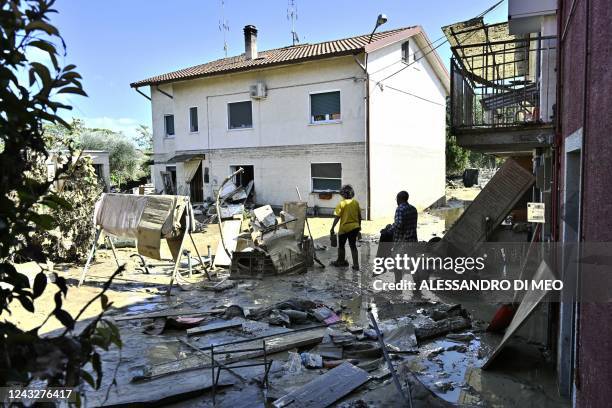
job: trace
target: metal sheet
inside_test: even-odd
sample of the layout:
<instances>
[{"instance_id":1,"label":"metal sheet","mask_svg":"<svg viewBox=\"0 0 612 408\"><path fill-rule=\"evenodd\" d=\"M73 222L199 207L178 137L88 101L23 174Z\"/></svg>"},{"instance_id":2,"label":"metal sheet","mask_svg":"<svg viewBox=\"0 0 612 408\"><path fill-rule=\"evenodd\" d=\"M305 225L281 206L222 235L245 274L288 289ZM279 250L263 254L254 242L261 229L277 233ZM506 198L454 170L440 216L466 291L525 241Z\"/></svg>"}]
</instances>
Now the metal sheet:
<instances>
[{"instance_id":1,"label":"metal sheet","mask_svg":"<svg viewBox=\"0 0 612 408\"><path fill-rule=\"evenodd\" d=\"M223 242L219 241L215 253L214 266L228 266L231 264L231 260L224 249L223 243L231 255L236 250L237 242L237 237L240 233L242 221L240 220L228 220L223 222L222 228L223 234Z\"/></svg>"},{"instance_id":2,"label":"metal sheet","mask_svg":"<svg viewBox=\"0 0 612 408\"><path fill-rule=\"evenodd\" d=\"M489 367L496 357L507 344L512 336L514 335L525 322L541 301L542 301L549 291L544 289L540 290L536 289L537 290L531 290L526 293L503 337L500 343L484 364L482 368L485 369ZM554 280L555 277L547 263L543 260L540 264L533 278L533 281Z\"/></svg>"}]
</instances>

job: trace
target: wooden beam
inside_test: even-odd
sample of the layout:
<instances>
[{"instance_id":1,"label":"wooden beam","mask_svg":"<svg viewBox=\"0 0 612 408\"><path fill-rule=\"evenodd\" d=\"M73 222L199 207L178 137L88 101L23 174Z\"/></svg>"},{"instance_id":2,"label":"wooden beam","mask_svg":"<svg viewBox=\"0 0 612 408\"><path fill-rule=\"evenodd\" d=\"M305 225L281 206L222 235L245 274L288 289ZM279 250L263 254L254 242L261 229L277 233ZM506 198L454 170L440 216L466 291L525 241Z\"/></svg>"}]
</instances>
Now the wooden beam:
<instances>
[{"instance_id":1,"label":"wooden beam","mask_svg":"<svg viewBox=\"0 0 612 408\"><path fill-rule=\"evenodd\" d=\"M345 362L339 366L318 377L314 380L294 391L276 400L272 405L276 408L280 408L288 406L295 408L325 408L331 405L368 381L370 377L366 371L353 365L349 362Z\"/></svg>"},{"instance_id":2,"label":"wooden beam","mask_svg":"<svg viewBox=\"0 0 612 408\"><path fill-rule=\"evenodd\" d=\"M197 335L202 335L213 332L218 331L234 328L242 326L242 322L238 320L231 320L227 321L215 322L208 324L188 329L186 331L188 336Z\"/></svg>"},{"instance_id":3,"label":"wooden beam","mask_svg":"<svg viewBox=\"0 0 612 408\"><path fill-rule=\"evenodd\" d=\"M274 336L265 339L266 343L266 352L268 355L296 348L317 344L321 341L326 332L326 328L317 328L312 330ZM204 363L199 356L194 355L174 361L150 366L146 367L144 371L143 376L134 378L134 380L145 380L196 369L210 368L210 364ZM237 353L233 353L226 357L217 359L220 364L228 364L260 357L264 355L263 349L259 350ZM215 353L221 353L225 351L234 351L245 349L262 348L262 338L237 344L233 344L214 346ZM209 349L205 347L204 351Z\"/></svg>"}]
</instances>

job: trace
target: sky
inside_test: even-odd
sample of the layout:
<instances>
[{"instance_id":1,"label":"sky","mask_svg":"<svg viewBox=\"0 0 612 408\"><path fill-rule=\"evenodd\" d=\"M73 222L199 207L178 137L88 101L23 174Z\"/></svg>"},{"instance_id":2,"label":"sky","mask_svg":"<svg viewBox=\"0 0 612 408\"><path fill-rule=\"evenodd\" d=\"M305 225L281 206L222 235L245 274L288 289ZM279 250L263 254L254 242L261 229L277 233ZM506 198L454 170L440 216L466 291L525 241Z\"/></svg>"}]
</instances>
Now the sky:
<instances>
[{"instance_id":1,"label":"sky","mask_svg":"<svg viewBox=\"0 0 612 408\"><path fill-rule=\"evenodd\" d=\"M60 12L52 17L52 22L60 31L67 45L67 54L63 63L76 64L89 98L71 96L68 102L75 108L63 116L83 119L86 126L112 129L133 137L139 124L151 125L150 102L128 86L131 82L224 57L224 37L218 26L223 19L229 27L226 37L228 56L244 53L243 26L253 23L258 29L258 49L263 50L291 45L291 24L287 17L288 0L225 0L222 9L220 0L58 0L54 7ZM297 6L296 30L302 43L313 43L347 37L371 32L379 12L386 14L388 21L379 31L414 25L422 25L432 42L442 36L442 26L474 17L495 4L496 0L430 0L417 2L409 0L294 0ZM507 20L507 1L485 16L485 22L498 22ZM448 66L450 50L446 44L437 49L441 57Z\"/></svg>"}]
</instances>

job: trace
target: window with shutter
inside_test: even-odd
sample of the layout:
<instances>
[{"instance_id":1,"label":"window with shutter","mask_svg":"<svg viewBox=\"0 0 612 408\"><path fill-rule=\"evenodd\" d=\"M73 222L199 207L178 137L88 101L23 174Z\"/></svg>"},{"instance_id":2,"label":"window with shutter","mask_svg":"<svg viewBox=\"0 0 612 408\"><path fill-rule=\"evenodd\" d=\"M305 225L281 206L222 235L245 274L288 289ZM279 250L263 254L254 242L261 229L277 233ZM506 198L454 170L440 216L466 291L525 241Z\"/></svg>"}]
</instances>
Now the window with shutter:
<instances>
[{"instance_id":1,"label":"window with shutter","mask_svg":"<svg viewBox=\"0 0 612 408\"><path fill-rule=\"evenodd\" d=\"M236 102L228 104L228 128L232 129L253 128L252 117L252 105L251 101L246 101L242 102Z\"/></svg>"},{"instance_id":2,"label":"window with shutter","mask_svg":"<svg viewBox=\"0 0 612 408\"><path fill-rule=\"evenodd\" d=\"M193 132L198 132L198 111L197 107L192 107L189 109L190 121L190 131Z\"/></svg>"},{"instance_id":3,"label":"window with shutter","mask_svg":"<svg viewBox=\"0 0 612 408\"><path fill-rule=\"evenodd\" d=\"M165 131L166 136L172 136L175 134L174 123L174 115L165 115L164 117Z\"/></svg>"},{"instance_id":4,"label":"window with shutter","mask_svg":"<svg viewBox=\"0 0 612 408\"><path fill-rule=\"evenodd\" d=\"M335 91L331 92L317 93L310 94L311 114L311 123L339 121L341 117L340 91Z\"/></svg>"},{"instance_id":5,"label":"window with shutter","mask_svg":"<svg viewBox=\"0 0 612 408\"><path fill-rule=\"evenodd\" d=\"M312 192L333 192L341 190L342 180L342 172L341 163L311 163Z\"/></svg>"}]
</instances>

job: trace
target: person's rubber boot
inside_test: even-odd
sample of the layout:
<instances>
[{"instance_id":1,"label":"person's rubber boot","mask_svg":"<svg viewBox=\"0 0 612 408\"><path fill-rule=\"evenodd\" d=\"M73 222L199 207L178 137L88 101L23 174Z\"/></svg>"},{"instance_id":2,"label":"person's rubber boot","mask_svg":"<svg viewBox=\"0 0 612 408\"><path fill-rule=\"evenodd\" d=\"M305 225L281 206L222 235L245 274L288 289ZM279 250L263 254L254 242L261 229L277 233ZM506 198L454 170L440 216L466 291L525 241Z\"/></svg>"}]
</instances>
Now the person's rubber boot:
<instances>
[{"instance_id":1,"label":"person's rubber boot","mask_svg":"<svg viewBox=\"0 0 612 408\"><path fill-rule=\"evenodd\" d=\"M357 271L357 270L361 269L359 267L359 259L358 252L356 251L352 252L352 262L353 264L352 269Z\"/></svg>"}]
</instances>

